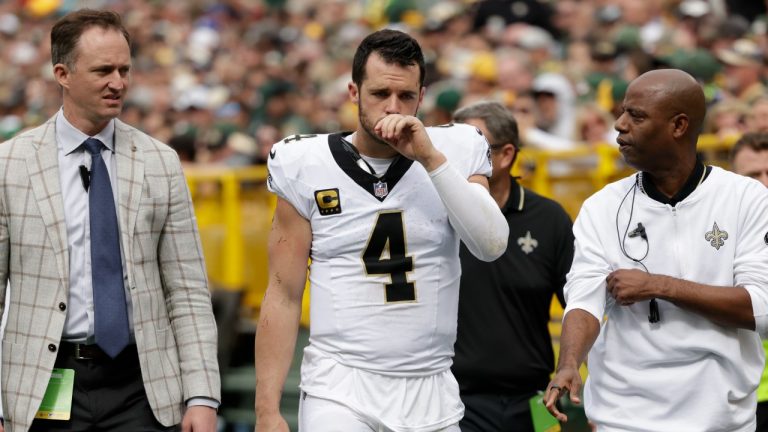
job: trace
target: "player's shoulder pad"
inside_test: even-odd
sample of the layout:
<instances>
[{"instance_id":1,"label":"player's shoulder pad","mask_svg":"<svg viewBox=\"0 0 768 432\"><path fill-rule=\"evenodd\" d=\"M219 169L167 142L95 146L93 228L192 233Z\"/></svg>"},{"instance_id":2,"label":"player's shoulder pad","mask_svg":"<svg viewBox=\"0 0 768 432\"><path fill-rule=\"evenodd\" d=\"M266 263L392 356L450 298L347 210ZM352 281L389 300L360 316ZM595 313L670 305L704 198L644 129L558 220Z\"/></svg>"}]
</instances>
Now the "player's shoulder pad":
<instances>
[{"instance_id":1,"label":"player's shoulder pad","mask_svg":"<svg viewBox=\"0 0 768 432\"><path fill-rule=\"evenodd\" d=\"M321 150L323 144L327 144L327 134L294 134L286 137L274 143L268 154L268 165L290 163L298 159L310 157L313 153Z\"/></svg>"},{"instance_id":2,"label":"player's shoulder pad","mask_svg":"<svg viewBox=\"0 0 768 432\"><path fill-rule=\"evenodd\" d=\"M469 146L478 148L484 152L488 144L486 139L480 130L476 127L471 125L460 123L449 123L449 124L437 126L431 126L426 128L428 134L434 145L439 148L452 147L461 146L465 148Z\"/></svg>"}]
</instances>

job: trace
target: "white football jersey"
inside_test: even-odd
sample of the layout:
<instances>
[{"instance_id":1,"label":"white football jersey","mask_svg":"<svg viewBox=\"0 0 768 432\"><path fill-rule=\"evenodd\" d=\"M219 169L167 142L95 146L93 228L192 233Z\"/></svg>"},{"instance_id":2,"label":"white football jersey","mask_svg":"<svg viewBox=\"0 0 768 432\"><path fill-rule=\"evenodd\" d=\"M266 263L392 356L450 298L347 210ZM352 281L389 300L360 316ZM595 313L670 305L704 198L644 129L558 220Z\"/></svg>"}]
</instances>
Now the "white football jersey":
<instances>
[{"instance_id":1,"label":"white football jersey","mask_svg":"<svg viewBox=\"0 0 768 432\"><path fill-rule=\"evenodd\" d=\"M386 375L412 376L436 373L450 368L456 332L460 265L458 255L459 239L449 222L447 212L423 166L404 157L398 157L380 179L372 175L356 164L359 157L341 134L291 136L276 144L270 154L268 188L289 202L311 223L312 235L310 276L311 290L311 347L342 364ZM486 139L472 126L458 124L427 128L431 141L465 178L475 174L491 176L490 152Z\"/></svg>"}]
</instances>

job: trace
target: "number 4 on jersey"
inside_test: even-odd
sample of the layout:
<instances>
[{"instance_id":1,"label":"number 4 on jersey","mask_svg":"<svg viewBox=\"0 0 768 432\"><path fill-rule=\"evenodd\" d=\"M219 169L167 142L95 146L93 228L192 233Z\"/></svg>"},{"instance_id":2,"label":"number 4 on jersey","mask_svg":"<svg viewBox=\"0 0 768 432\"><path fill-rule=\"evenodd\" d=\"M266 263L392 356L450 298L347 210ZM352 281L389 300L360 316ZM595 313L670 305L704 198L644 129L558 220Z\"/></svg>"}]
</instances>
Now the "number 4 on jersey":
<instances>
[{"instance_id":1,"label":"number 4 on jersey","mask_svg":"<svg viewBox=\"0 0 768 432\"><path fill-rule=\"evenodd\" d=\"M389 274L392 282L385 285L385 294L387 303L393 302L416 301L415 285L407 280L407 273L413 271L413 260L411 256L406 256L405 237L402 212L379 213L375 226L372 231L367 245L363 253L363 260L367 274Z\"/></svg>"}]
</instances>

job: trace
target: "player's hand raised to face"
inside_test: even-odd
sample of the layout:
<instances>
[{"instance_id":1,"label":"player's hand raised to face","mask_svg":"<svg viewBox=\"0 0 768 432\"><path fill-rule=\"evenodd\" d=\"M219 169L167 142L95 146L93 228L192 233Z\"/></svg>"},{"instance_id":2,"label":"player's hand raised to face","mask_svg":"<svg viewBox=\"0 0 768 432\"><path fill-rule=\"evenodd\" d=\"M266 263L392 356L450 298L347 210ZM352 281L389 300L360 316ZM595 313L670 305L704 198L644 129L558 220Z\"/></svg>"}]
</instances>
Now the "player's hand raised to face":
<instances>
[{"instance_id":1,"label":"player's hand raised to face","mask_svg":"<svg viewBox=\"0 0 768 432\"><path fill-rule=\"evenodd\" d=\"M398 114L389 114L377 122L374 128L376 134L401 154L406 157L421 163L429 171L436 169L446 160L444 155L435 149L427 133L423 124L417 117Z\"/></svg>"}]
</instances>

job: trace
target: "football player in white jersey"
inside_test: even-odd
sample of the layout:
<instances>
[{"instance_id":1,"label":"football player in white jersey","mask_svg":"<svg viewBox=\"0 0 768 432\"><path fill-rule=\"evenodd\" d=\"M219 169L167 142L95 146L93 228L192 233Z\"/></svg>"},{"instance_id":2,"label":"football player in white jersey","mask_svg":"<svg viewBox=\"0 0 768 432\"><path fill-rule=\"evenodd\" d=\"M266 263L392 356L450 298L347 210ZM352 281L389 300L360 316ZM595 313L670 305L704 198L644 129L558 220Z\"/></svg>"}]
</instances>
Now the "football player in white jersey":
<instances>
[{"instance_id":1,"label":"football player in white jersey","mask_svg":"<svg viewBox=\"0 0 768 432\"><path fill-rule=\"evenodd\" d=\"M456 328L460 265L458 258L459 239L480 259L493 260L505 251L509 226L487 190L491 168L487 141L477 129L463 124L426 128L415 116L424 95L424 59L418 43L404 32L383 29L366 37L355 52L349 96L359 107L358 129L351 133L291 136L274 145L269 161L269 189L279 196L269 240L269 283L261 311L256 340L256 411L258 432L289 431L279 412L279 401L295 346L309 257L311 296L310 345L305 349L302 363L299 426L303 432L436 431L457 431L463 409L455 380L450 371Z\"/></svg>"}]
</instances>

